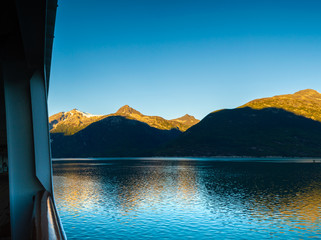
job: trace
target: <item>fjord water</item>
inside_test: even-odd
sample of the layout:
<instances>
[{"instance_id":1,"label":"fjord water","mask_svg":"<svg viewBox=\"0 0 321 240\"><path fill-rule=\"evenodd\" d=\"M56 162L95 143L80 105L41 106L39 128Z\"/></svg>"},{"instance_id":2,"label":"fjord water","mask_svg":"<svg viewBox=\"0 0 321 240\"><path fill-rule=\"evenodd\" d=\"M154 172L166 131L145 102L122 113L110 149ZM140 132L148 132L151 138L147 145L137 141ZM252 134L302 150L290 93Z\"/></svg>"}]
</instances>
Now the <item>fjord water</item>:
<instances>
[{"instance_id":1,"label":"fjord water","mask_svg":"<svg viewBox=\"0 0 321 240\"><path fill-rule=\"evenodd\" d=\"M307 160L294 162L286 159L277 162L260 160L256 161L221 161L206 159L107 159L76 161L70 160L54 162L54 184L56 204L68 239L231 239L268 239L273 238L290 239L321 238L321 165L320 161Z\"/></svg>"}]
</instances>

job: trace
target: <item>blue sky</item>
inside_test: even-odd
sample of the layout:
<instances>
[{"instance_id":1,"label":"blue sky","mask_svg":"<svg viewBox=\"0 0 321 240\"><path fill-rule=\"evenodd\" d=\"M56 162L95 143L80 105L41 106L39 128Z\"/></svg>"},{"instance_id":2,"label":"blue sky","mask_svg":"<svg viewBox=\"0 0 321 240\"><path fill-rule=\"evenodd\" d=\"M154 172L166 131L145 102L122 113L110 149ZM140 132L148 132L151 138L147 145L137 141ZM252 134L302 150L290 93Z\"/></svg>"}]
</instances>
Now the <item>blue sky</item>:
<instances>
[{"instance_id":1,"label":"blue sky","mask_svg":"<svg viewBox=\"0 0 321 240\"><path fill-rule=\"evenodd\" d=\"M58 4L49 95L49 115L74 108L94 114L106 114L114 112L123 105L127 104L147 115L158 115L168 119L180 117L186 113L193 115L200 119L212 111L223 108L234 108L256 98L267 97L280 94L292 93L302 89L311 88L321 92L321 0L286 1L278 0L261 1L231 0L193 0L116 0L112 1L96 0L61 0Z\"/></svg>"}]
</instances>

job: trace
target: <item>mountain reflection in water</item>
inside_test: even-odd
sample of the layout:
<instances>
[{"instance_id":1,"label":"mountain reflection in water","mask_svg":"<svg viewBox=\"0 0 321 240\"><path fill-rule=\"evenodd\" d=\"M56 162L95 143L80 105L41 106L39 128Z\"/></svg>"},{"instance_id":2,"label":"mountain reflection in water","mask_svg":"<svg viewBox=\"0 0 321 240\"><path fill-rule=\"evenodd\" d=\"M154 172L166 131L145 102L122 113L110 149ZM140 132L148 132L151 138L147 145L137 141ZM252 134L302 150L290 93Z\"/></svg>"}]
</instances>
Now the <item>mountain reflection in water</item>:
<instances>
[{"instance_id":1,"label":"mountain reflection in water","mask_svg":"<svg viewBox=\"0 0 321 240\"><path fill-rule=\"evenodd\" d=\"M58 208L68 239L157 239L161 238L178 239L195 238L199 239L220 238L242 239L272 238L276 237L284 239L297 238L321 237L321 164L303 163L229 162L169 160L155 160L138 159L134 160L111 160L97 161L90 163L54 163L54 179L55 197Z\"/></svg>"}]
</instances>

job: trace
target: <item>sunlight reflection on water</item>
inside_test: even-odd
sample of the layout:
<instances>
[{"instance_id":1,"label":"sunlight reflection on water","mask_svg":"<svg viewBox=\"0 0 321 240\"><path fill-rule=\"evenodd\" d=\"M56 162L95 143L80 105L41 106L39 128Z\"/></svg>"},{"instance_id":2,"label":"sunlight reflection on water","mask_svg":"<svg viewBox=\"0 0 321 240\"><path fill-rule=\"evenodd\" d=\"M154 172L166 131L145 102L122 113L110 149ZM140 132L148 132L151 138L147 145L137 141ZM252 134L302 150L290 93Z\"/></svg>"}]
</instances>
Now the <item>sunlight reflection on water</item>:
<instances>
[{"instance_id":1,"label":"sunlight reflection on water","mask_svg":"<svg viewBox=\"0 0 321 240\"><path fill-rule=\"evenodd\" d=\"M54 177L55 197L57 205L68 239L184 239L188 238L195 239L223 238L228 239L258 239L280 238L284 239L316 237L321 237L321 164L301 163L222 162L191 160L152 160L140 159L133 160L121 159L90 163L54 163Z\"/></svg>"}]
</instances>

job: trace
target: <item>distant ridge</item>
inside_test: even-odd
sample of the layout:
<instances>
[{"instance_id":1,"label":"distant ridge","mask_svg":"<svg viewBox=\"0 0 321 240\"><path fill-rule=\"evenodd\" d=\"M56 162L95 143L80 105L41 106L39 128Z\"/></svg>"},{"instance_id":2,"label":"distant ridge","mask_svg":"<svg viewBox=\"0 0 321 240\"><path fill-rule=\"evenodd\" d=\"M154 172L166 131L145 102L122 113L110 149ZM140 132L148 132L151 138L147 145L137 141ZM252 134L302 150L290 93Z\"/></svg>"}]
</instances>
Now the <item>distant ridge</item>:
<instances>
[{"instance_id":1,"label":"distant ridge","mask_svg":"<svg viewBox=\"0 0 321 240\"><path fill-rule=\"evenodd\" d=\"M315 90L311 89L306 89L297 92L293 94L279 95L272 97L257 99L249 102L239 107L240 108L246 107L250 107L253 109L262 109L271 107L276 108L280 108L298 115L315 120L321 122L321 94Z\"/></svg>"},{"instance_id":2,"label":"distant ridge","mask_svg":"<svg viewBox=\"0 0 321 240\"><path fill-rule=\"evenodd\" d=\"M209 114L197 124L189 129L176 139L158 151L157 155L162 156L256 156L264 157L269 156L298 157L321 157L321 94L314 90L310 89L306 89L295 93L254 100L235 109L226 109L213 112Z\"/></svg>"},{"instance_id":3,"label":"distant ridge","mask_svg":"<svg viewBox=\"0 0 321 240\"><path fill-rule=\"evenodd\" d=\"M144 115L138 111L128 105L125 105L118 109L116 113L105 115L94 115L80 111L76 109L66 112L61 112L53 115L49 117L49 125L51 133L62 133L65 135L72 135L86 128L91 124L106 118L113 116L121 116L132 120L136 120L147 124L152 127L162 130L166 130L177 129L181 131L185 131L192 126L198 123L200 121L191 116L187 114L183 117L171 120L167 120L161 117L157 116L150 116Z\"/></svg>"},{"instance_id":4,"label":"distant ridge","mask_svg":"<svg viewBox=\"0 0 321 240\"><path fill-rule=\"evenodd\" d=\"M51 136L52 155L57 158L62 157L115 157L148 156L152 155L155 150L180 135L180 131L176 129L168 130L161 130L150 126L142 122L121 116L109 116L93 123L72 135L64 135L61 133L52 133Z\"/></svg>"},{"instance_id":5,"label":"distant ridge","mask_svg":"<svg viewBox=\"0 0 321 240\"><path fill-rule=\"evenodd\" d=\"M275 108L253 109L248 107L233 109L227 109L215 112L208 115L199 123L185 132L162 149L158 151L157 155L162 156L191 156L198 157L205 156L209 157L214 156L247 156L264 157L268 156L287 157L321 157L321 123L292 113L279 108Z\"/></svg>"},{"instance_id":6,"label":"distant ridge","mask_svg":"<svg viewBox=\"0 0 321 240\"><path fill-rule=\"evenodd\" d=\"M59 113L50 117L52 151L54 157L96 157L121 156L125 157L136 156L174 156L178 157L191 156L200 157L205 156L209 157L216 156L255 156L264 157L268 156L293 157L321 157L321 94L313 89L305 89L292 94L281 95L253 100L235 109L218 110L209 114L201 121L187 114L179 118L168 120L158 116L147 116L127 105L123 106L115 113L107 115L97 116L82 112L75 109L65 113Z\"/></svg>"},{"instance_id":7,"label":"distant ridge","mask_svg":"<svg viewBox=\"0 0 321 240\"><path fill-rule=\"evenodd\" d=\"M161 117L157 116L151 116L143 115L143 114L127 105L126 105L122 107L114 114L110 115L117 116L124 116L130 119L133 119L142 122L147 123L149 126L154 127L158 129L164 130L177 129L181 131L185 131L192 126L198 123L200 121L194 118L194 117L187 114L184 116L180 118L169 120L167 120Z\"/></svg>"}]
</instances>

